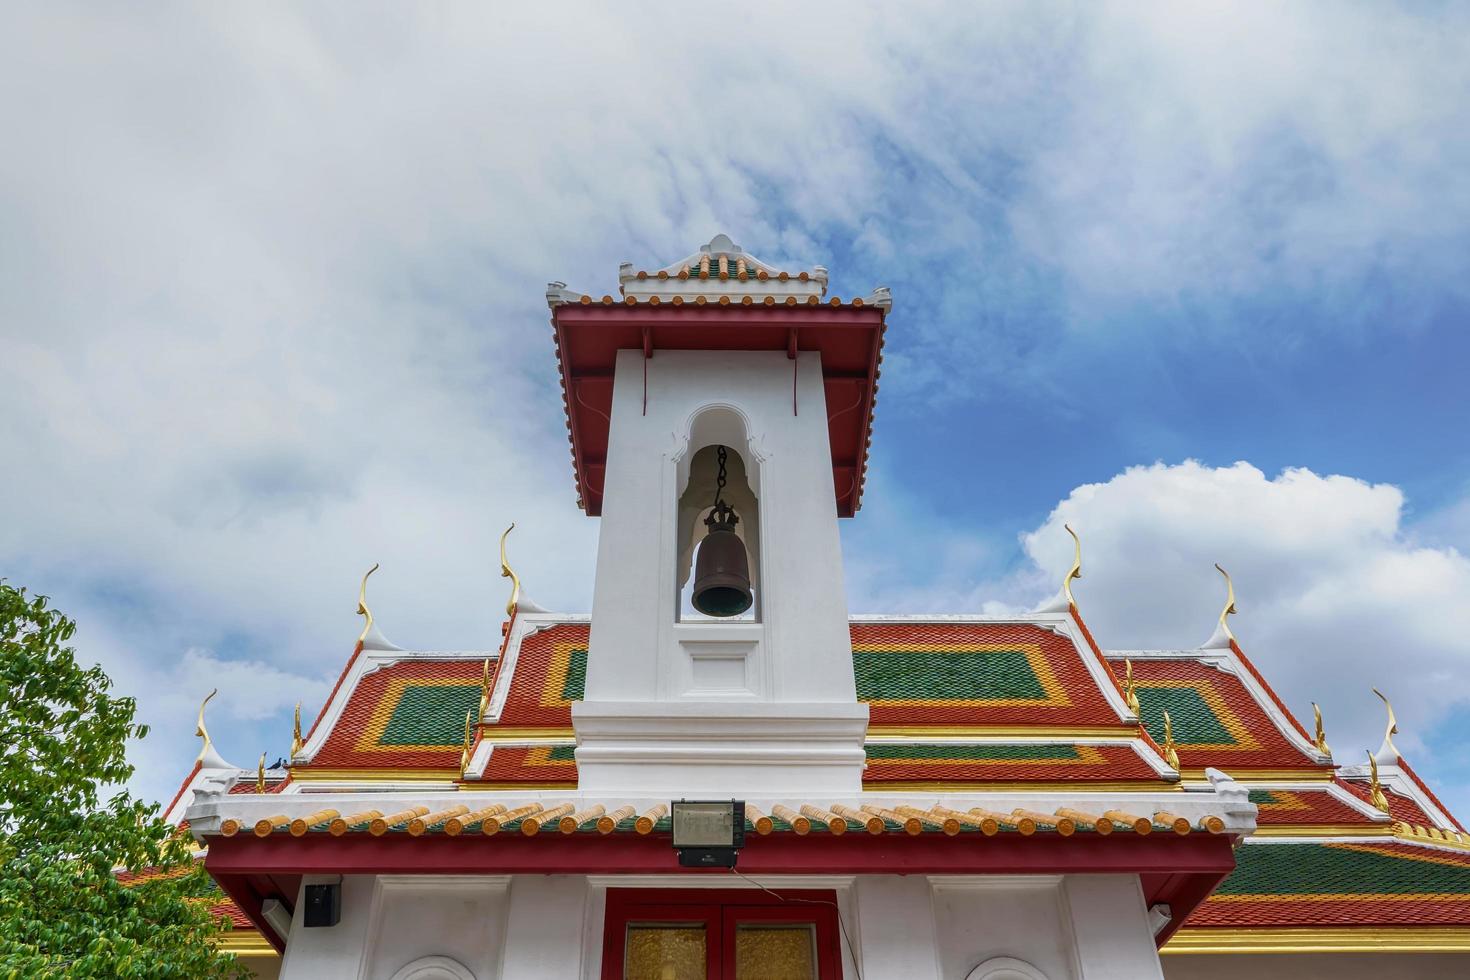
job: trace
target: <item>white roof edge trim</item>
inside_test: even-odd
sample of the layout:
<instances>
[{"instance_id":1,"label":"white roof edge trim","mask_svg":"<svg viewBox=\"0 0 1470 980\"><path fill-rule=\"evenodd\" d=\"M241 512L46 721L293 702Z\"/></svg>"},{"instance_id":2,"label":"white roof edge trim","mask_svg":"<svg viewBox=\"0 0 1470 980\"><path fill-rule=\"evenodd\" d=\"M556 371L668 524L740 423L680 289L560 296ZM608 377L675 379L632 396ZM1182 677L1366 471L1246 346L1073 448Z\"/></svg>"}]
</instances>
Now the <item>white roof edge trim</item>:
<instances>
[{"instance_id":1,"label":"white roof edge trim","mask_svg":"<svg viewBox=\"0 0 1470 980\"><path fill-rule=\"evenodd\" d=\"M1241 682L1257 704L1287 741L1314 762L1320 764L1333 761L1331 756L1319 753L1314 743L1303 737L1290 722L1275 701L1230 647L1194 650L1105 650L1104 655L1110 660L1130 659L1142 661L1149 660L1190 660L1217 667L1224 667Z\"/></svg>"},{"instance_id":2,"label":"white roof edge trim","mask_svg":"<svg viewBox=\"0 0 1470 980\"><path fill-rule=\"evenodd\" d=\"M507 700L522 644L526 637L547 628L558 625L590 623L590 615L580 615L574 616L550 613L521 614L519 610L513 621L493 687L490 701L485 718L481 719L481 724L498 724Z\"/></svg>"},{"instance_id":3,"label":"white roof edge trim","mask_svg":"<svg viewBox=\"0 0 1470 980\"><path fill-rule=\"evenodd\" d=\"M498 743L481 740L477 745L469 763L466 767L464 775L466 779L482 779L491 756Z\"/></svg>"},{"instance_id":4,"label":"white roof edge trim","mask_svg":"<svg viewBox=\"0 0 1470 980\"><path fill-rule=\"evenodd\" d=\"M1440 829L1456 829L1456 824L1442 807L1435 804L1413 779L1396 764L1391 765L1379 764L1380 784L1397 795L1409 798L1436 822L1435 826ZM1365 765L1339 767L1336 771L1340 777L1351 781L1368 780L1369 768Z\"/></svg>"},{"instance_id":5,"label":"white roof edge trim","mask_svg":"<svg viewBox=\"0 0 1470 980\"><path fill-rule=\"evenodd\" d=\"M1314 743L1299 732L1286 716L1283 710L1269 694L1253 672L1247 667L1233 648L1227 647L1221 652L1225 654L1227 662L1233 665L1235 675L1261 708L1272 721L1286 740L1305 754L1307 758L1319 764L1333 762L1330 754L1320 753Z\"/></svg>"},{"instance_id":6,"label":"white roof edge trim","mask_svg":"<svg viewBox=\"0 0 1470 980\"><path fill-rule=\"evenodd\" d=\"M1177 770L1173 769L1159 754L1153 751L1143 739L1139 738L1130 739L1135 753L1147 763L1159 775L1177 783L1180 776Z\"/></svg>"},{"instance_id":7,"label":"white roof edge trim","mask_svg":"<svg viewBox=\"0 0 1470 980\"><path fill-rule=\"evenodd\" d=\"M307 763L312 761L339 720L351 695L364 674L377 669L385 665L383 661L369 655L364 648L353 660L337 689L323 709L314 729L300 752L289 760L292 764Z\"/></svg>"},{"instance_id":8,"label":"white roof edge trim","mask_svg":"<svg viewBox=\"0 0 1470 980\"><path fill-rule=\"evenodd\" d=\"M1085 666L1104 699L1124 724L1139 724L1139 717L1130 710L1102 658L1096 654L1089 644L1076 615L1069 609L1058 617L1076 652Z\"/></svg>"},{"instance_id":9,"label":"white roof edge trim","mask_svg":"<svg viewBox=\"0 0 1470 980\"><path fill-rule=\"evenodd\" d=\"M353 693L363 677L400 662L419 660L434 661L481 661L488 659L499 662L500 651L421 651L372 649L364 647L354 660L351 668L324 709L319 721L300 753L287 760L290 764L311 763L340 718Z\"/></svg>"},{"instance_id":10,"label":"white roof edge trim","mask_svg":"<svg viewBox=\"0 0 1470 980\"><path fill-rule=\"evenodd\" d=\"M1390 816L1379 811L1369 803L1335 783L1325 782L1307 782L1246 780L1241 782L1251 790L1293 792L1301 793L1312 792L1324 792L1351 809L1377 822L1386 823L1394 822Z\"/></svg>"}]
</instances>

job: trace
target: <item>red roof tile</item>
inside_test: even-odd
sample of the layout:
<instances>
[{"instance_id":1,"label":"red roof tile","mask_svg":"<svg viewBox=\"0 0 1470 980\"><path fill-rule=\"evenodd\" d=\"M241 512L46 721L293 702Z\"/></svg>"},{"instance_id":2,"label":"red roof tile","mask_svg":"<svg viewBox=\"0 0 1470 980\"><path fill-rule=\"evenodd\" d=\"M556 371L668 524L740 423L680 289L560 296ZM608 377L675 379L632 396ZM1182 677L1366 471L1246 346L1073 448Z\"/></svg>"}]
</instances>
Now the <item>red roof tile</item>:
<instances>
[{"instance_id":1,"label":"red roof tile","mask_svg":"<svg viewBox=\"0 0 1470 980\"><path fill-rule=\"evenodd\" d=\"M1470 925L1470 854L1436 850L1399 842L1367 843L1272 842L1247 844L1237 850L1237 868L1215 893L1188 918L1190 927Z\"/></svg>"},{"instance_id":2,"label":"red roof tile","mask_svg":"<svg viewBox=\"0 0 1470 980\"><path fill-rule=\"evenodd\" d=\"M1132 662L1143 723L1155 741L1161 744L1164 737L1162 712L1169 709L1181 765L1188 769L1215 767L1231 773L1245 769L1299 768L1318 769L1325 767L1287 740L1239 678L1193 658L1141 659Z\"/></svg>"},{"instance_id":3,"label":"red roof tile","mask_svg":"<svg viewBox=\"0 0 1470 980\"><path fill-rule=\"evenodd\" d=\"M457 769L461 757L465 711L477 713L482 687L483 661L410 659L398 662L361 677L339 719L311 763L311 767L354 768Z\"/></svg>"},{"instance_id":4,"label":"red roof tile","mask_svg":"<svg viewBox=\"0 0 1470 980\"><path fill-rule=\"evenodd\" d=\"M1303 824L1381 826L1382 824L1338 799L1325 790L1281 790L1252 789L1250 793L1250 801L1258 806L1257 826L1305 825Z\"/></svg>"},{"instance_id":5,"label":"red roof tile","mask_svg":"<svg viewBox=\"0 0 1470 980\"><path fill-rule=\"evenodd\" d=\"M907 740L903 742L875 743L866 746L868 763L863 775L864 785L912 782L1075 782L1079 783L1142 780L1161 781L1161 777L1130 746L1122 744L929 744Z\"/></svg>"},{"instance_id":6,"label":"red roof tile","mask_svg":"<svg viewBox=\"0 0 1470 980\"><path fill-rule=\"evenodd\" d=\"M871 726L1115 726L1123 724L1117 712L1107 703L1079 651L1069 638L1035 625L1020 623L852 623L851 627L858 698L869 703Z\"/></svg>"},{"instance_id":7,"label":"red roof tile","mask_svg":"<svg viewBox=\"0 0 1470 980\"><path fill-rule=\"evenodd\" d=\"M1430 826L1436 825L1436 821L1427 814L1418 803L1411 798L1394 792L1391 787L1383 786L1384 793L1389 805L1389 814L1395 820L1417 825ZM1371 803L1371 791L1368 783L1355 780L1336 780L1342 786L1364 801Z\"/></svg>"}]
</instances>

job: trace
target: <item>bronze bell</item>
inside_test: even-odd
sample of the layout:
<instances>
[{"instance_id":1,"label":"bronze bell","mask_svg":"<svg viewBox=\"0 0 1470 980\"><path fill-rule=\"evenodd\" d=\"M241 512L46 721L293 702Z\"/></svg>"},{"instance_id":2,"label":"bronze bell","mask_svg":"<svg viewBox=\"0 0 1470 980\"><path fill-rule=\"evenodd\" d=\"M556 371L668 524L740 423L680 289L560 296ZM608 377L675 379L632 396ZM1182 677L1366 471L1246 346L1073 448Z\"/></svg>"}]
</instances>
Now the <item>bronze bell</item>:
<instances>
[{"instance_id":1,"label":"bronze bell","mask_svg":"<svg viewBox=\"0 0 1470 980\"><path fill-rule=\"evenodd\" d=\"M734 531L738 519L733 510L720 501L705 522L709 530L699 549L692 598L694 608L705 615L724 618L737 616L748 610L753 603L746 547Z\"/></svg>"}]
</instances>

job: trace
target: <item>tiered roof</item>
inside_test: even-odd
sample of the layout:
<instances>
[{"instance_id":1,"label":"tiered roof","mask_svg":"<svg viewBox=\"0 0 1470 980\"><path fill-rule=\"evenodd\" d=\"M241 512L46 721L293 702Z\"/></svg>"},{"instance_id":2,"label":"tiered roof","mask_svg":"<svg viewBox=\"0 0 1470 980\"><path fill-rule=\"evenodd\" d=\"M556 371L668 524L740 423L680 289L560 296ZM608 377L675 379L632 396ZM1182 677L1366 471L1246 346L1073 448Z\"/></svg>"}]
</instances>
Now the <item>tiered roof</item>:
<instances>
[{"instance_id":1,"label":"tiered roof","mask_svg":"<svg viewBox=\"0 0 1470 980\"><path fill-rule=\"evenodd\" d=\"M787 874L842 867L849 873L1065 873L1078 868L1138 875L1146 900L1191 916L1162 927L1167 952L1398 948L1470 950L1470 838L1386 740L1369 766L1337 767L1320 732L1309 735L1247 658L1227 626L1233 591L1214 635L1198 650L1104 651L1083 622L1068 587L1080 571L1080 548L1058 598L1026 616L856 616L849 625L856 692L871 711L861 794L845 799L749 799L743 869ZM579 791L572 705L583 698L589 651L589 617L548 613L513 596L501 644L491 650L439 652L401 650L369 622L321 713L303 740L297 732L287 772L261 774L232 768L207 744L166 816L180 822L187 809L217 879L238 903L221 909L245 923L258 920L263 895L293 895L302 853L325 853L344 874L421 870L585 873L616 856L620 873L668 869L667 799L593 797ZM846 301L827 297L827 270L781 271L721 237L662 270L621 269L618 298L548 287L580 507L595 516L602 505L614 373L620 357L709 348L715 323L721 348L785 353L796 366L803 352L819 352L829 415L834 490L838 516L851 516L860 505L889 300L886 289ZM251 940L246 927L232 937L237 949Z\"/></svg>"},{"instance_id":2,"label":"tiered roof","mask_svg":"<svg viewBox=\"0 0 1470 980\"><path fill-rule=\"evenodd\" d=\"M1395 936L1437 948L1470 948L1470 840L1402 759L1383 767L1381 786L1389 813L1374 808L1368 774L1336 766L1281 704L1235 642L1193 651L1099 651L1073 607L1022 617L858 617L851 624L855 686L871 711L864 785L872 801L797 800L752 804L751 835L913 834L1042 837L1098 834L1097 820L1124 833L1210 833L1205 814L1177 821L1165 805L1127 821L1103 818L1091 792L1179 793L1217 768L1245 784L1259 828L1238 851L1238 869L1196 910L1166 952L1210 951L1281 948L1353 948L1369 932L1392 945ZM290 772L270 775L269 795L375 786L423 787L423 799L379 826L352 813L270 826L269 833L452 837L463 834L614 835L656 833L666 818L651 801L569 802L555 796L576 787L575 738L569 712L583 694L589 630L586 617L517 613L499 650L443 653L404 651L371 636L361 643ZM883 795L908 791L1058 793L1040 813L1021 798L999 812L938 802L918 809ZM436 795L458 788L522 793L482 812L463 810ZM244 799L257 793L253 772L229 788ZM1164 761L1166 709L1179 770ZM1138 714L1126 707L1124 660L1130 667ZM250 943L248 921L235 909L240 926L231 943ZM473 721L468 754L464 740L466 711ZM254 834L254 825L235 824L231 831ZM197 765L184 790L206 774ZM171 809L181 814L188 792Z\"/></svg>"}]
</instances>

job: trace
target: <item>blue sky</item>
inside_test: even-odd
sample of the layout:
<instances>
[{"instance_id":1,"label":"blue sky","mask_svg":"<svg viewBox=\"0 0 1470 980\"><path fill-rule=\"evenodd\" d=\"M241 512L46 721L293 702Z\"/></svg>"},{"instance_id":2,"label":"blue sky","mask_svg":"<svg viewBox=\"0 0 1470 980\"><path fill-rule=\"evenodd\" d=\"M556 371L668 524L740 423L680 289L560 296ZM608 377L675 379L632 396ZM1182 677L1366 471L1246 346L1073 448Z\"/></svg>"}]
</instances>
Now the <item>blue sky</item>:
<instances>
[{"instance_id":1,"label":"blue sky","mask_svg":"<svg viewBox=\"0 0 1470 980\"><path fill-rule=\"evenodd\" d=\"M793 267L827 266L842 297L886 283L895 295L865 508L843 531L853 610L958 612L1025 608L1054 591L1070 555L1062 520L1081 529L1088 554L1078 602L1105 646L1190 647L1207 637L1223 600L1213 561L1234 572L1241 605L1235 632L1296 711L1320 700L1339 759L1378 745L1383 719L1370 685L1395 697L1405 750L1464 816L1470 809L1470 603L1470 439L1466 439L1470 226L1470 15L1451 4L913 4L895 15L864 5L716 12L589 7L478 12L451 6L113 10L54 4L8 10L0 35L0 344L0 444L12 464L0 490L0 574L51 596L80 620L78 646L137 697L156 733L137 747L139 792L166 797L196 752L191 715L212 686L211 729L226 756L243 765L285 752L295 700L310 718L351 650L357 578L377 560L372 606L389 637L415 649L492 647L504 599L493 544L512 519L517 568L538 602L574 611L588 608L597 527L576 510L542 292L550 279L611 292L619 261L650 267L681 257L722 230L764 259Z\"/></svg>"}]
</instances>

